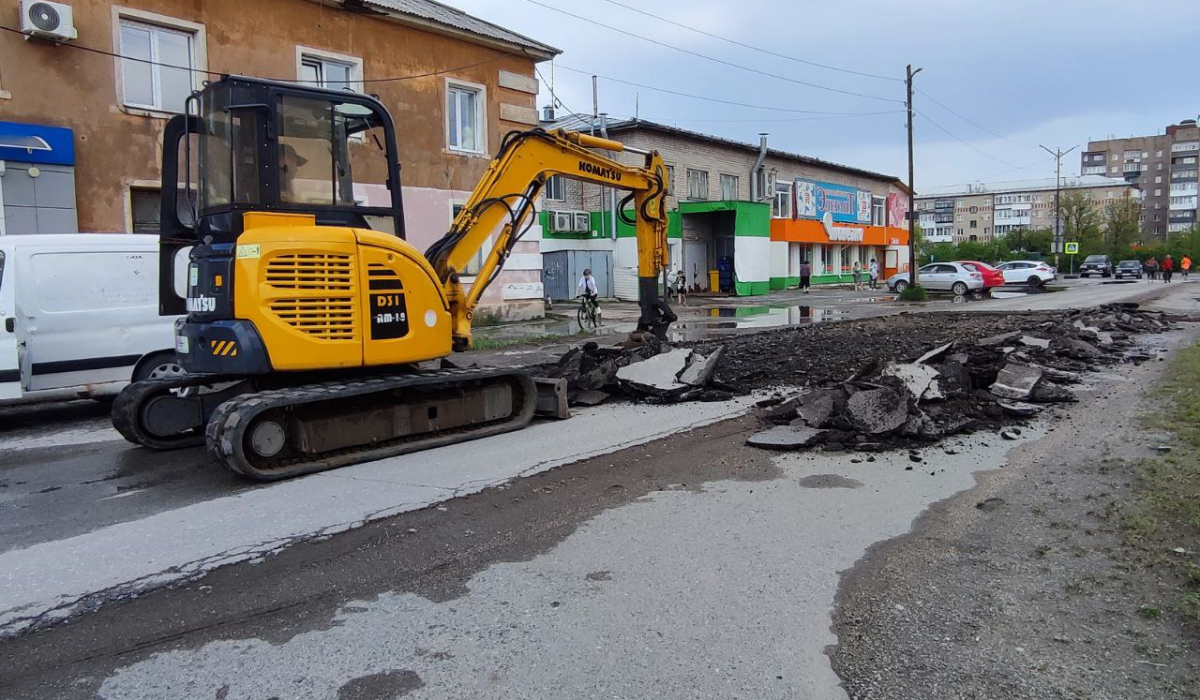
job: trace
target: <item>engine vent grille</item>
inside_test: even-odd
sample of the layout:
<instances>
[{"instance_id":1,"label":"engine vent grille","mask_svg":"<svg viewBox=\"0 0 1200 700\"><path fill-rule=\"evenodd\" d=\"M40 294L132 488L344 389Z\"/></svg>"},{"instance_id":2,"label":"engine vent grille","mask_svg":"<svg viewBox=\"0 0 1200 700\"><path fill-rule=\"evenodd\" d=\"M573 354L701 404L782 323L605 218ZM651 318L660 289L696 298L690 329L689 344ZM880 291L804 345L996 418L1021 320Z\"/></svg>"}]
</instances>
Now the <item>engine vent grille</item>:
<instances>
[{"instance_id":1,"label":"engine vent grille","mask_svg":"<svg viewBox=\"0 0 1200 700\"><path fill-rule=\"evenodd\" d=\"M357 327L354 303L354 277L352 256L339 254L283 254L270 259L266 266L266 284L272 288L299 292L305 295L271 300L270 309L275 316L300 332L327 340L355 340Z\"/></svg>"}]
</instances>

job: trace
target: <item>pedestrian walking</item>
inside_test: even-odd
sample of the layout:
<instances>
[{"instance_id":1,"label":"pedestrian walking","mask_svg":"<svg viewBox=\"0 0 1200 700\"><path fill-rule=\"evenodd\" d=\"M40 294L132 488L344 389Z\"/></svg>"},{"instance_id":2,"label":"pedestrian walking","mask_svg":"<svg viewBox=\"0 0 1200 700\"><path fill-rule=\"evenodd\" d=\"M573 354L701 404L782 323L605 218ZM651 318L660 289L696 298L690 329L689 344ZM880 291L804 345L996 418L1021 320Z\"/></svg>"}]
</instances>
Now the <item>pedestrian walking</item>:
<instances>
[{"instance_id":1,"label":"pedestrian walking","mask_svg":"<svg viewBox=\"0 0 1200 700\"><path fill-rule=\"evenodd\" d=\"M1192 264L1191 258L1186 255L1181 260L1180 268L1182 275L1182 279L1186 281L1188 278L1190 268Z\"/></svg>"},{"instance_id":2,"label":"pedestrian walking","mask_svg":"<svg viewBox=\"0 0 1200 700\"><path fill-rule=\"evenodd\" d=\"M862 270L860 262L856 260L853 264L852 269L852 277L855 291L863 290L862 277Z\"/></svg>"},{"instance_id":3,"label":"pedestrian walking","mask_svg":"<svg viewBox=\"0 0 1200 700\"><path fill-rule=\"evenodd\" d=\"M1169 254L1164 257L1162 263L1163 283L1167 283L1171 282L1174 266L1173 260L1170 254Z\"/></svg>"},{"instance_id":4,"label":"pedestrian walking","mask_svg":"<svg viewBox=\"0 0 1200 700\"><path fill-rule=\"evenodd\" d=\"M1157 275L1159 267L1158 261L1155 257L1151 257L1144 264L1146 275L1149 281L1153 281L1157 279Z\"/></svg>"},{"instance_id":5,"label":"pedestrian walking","mask_svg":"<svg viewBox=\"0 0 1200 700\"><path fill-rule=\"evenodd\" d=\"M869 273L870 289L874 290L878 289L879 271L879 267L875 259L871 258L869 266Z\"/></svg>"},{"instance_id":6,"label":"pedestrian walking","mask_svg":"<svg viewBox=\"0 0 1200 700\"><path fill-rule=\"evenodd\" d=\"M686 274L682 269L678 269L673 283L671 286L671 291L676 298L676 303L680 305L686 305Z\"/></svg>"},{"instance_id":7,"label":"pedestrian walking","mask_svg":"<svg viewBox=\"0 0 1200 700\"><path fill-rule=\"evenodd\" d=\"M807 258L801 262L799 271L800 273L800 287L806 295L809 292L812 267Z\"/></svg>"}]
</instances>

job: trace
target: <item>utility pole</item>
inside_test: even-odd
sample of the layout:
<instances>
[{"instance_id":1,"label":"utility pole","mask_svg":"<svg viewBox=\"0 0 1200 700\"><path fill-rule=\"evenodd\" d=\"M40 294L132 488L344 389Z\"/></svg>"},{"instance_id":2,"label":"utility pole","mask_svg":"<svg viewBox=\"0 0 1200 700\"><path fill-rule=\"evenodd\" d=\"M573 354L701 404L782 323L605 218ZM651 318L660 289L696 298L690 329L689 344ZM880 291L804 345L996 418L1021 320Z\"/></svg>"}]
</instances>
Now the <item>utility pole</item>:
<instances>
[{"instance_id":1,"label":"utility pole","mask_svg":"<svg viewBox=\"0 0 1200 700\"><path fill-rule=\"evenodd\" d=\"M910 250L909 259L910 284L914 287L919 286L917 263L915 234L916 228L916 216L914 194L913 117L913 77L923 69L919 68L914 71L910 63L906 68L907 109L908 178L909 199L908 203L909 231L909 246Z\"/></svg>"},{"instance_id":2,"label":"utility pole","mask_svg":"<svg viewBox=\"0 0 1200 700\"><path fill-rule=\"evenodd\" d=\"M1055 266L1058 267L1059 255L1064 250L1065 234L1061 226L1061 206L1060 202L1061 186L1061 165L1062 157L1073 151L1078 146L1073 146L1065 152L1058 148L1052 150L1039 144L1042 149L1056 157L1055 218L1055 224L1052 242L1052 251L1055 256Z\"/></svg>"}]
</instances>

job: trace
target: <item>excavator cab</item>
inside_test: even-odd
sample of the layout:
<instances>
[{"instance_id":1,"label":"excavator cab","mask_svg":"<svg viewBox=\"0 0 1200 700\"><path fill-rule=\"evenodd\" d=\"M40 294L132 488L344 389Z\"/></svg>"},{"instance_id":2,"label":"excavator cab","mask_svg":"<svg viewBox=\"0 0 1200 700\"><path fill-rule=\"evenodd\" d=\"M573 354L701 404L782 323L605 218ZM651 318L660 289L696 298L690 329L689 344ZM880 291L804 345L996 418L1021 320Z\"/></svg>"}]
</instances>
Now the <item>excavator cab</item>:
<instances>
[{"instance_id":1,"label":"excavator cab","mask_svg":"<svg viewBox=\"0 0 1200 700\"><path fill-rule=\"evenodd\" d=\"M173 279L178 251L190 248L203 255L195 246L217 246L218 251L234 243L244 230L247 212L310 214L318 226L343 226L405 236L395 127L385 107L371 96L344 90L330 90L231 76L212 83L188 99L187 114L172 118L164 136L163 181L161 208L160 312L171 316L189 311Z\"/></svg>"}]
</instances>

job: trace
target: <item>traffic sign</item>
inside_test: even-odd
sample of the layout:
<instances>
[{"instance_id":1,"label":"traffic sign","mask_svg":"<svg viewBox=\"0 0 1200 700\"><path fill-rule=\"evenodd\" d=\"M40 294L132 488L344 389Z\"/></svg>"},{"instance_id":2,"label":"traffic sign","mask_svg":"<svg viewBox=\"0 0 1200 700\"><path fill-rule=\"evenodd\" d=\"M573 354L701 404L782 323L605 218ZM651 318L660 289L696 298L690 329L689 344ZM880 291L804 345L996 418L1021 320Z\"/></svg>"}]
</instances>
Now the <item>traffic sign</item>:
<instances>
[{"instance_id":1,"label":"traffic sign","mask_svg":"<svg viewBox=\"0 0 1200 700\"><path fill-rule=\"evenodd\" d=\"M1079 246L1079 242L1065 242L1065 250L1066 254L1071 255L1078 254Z\"/></svg>"}]
</instances>

